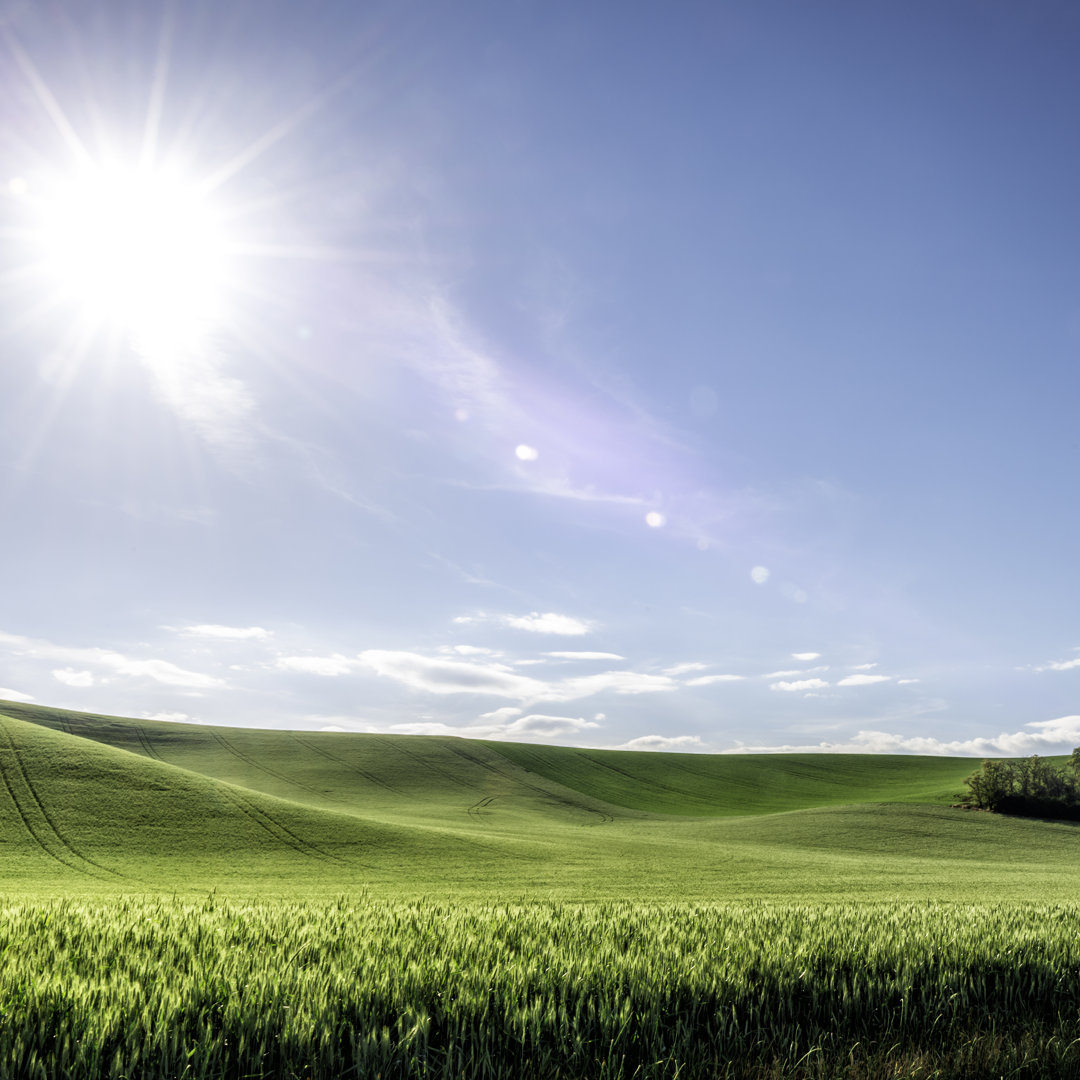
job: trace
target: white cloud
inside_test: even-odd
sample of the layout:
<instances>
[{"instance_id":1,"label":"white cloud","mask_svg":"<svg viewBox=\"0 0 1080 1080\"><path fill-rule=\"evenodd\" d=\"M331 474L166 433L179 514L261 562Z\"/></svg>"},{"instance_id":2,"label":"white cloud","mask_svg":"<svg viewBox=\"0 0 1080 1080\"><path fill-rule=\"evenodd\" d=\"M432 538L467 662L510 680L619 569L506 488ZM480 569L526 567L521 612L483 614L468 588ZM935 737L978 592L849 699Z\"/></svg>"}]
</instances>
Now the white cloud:
<instances>
[{"instance_id":1,"label":"white cloud","mask_svg":"<svg viewBox=\"0 0 1080 1080\"><path fill-rule=\"evenodd\" d=\"M489 648L462 644L453 646L452 651L460 655L498 655L495 650Z\"/></svg>"},{"instance_id":2,"label":"white cloud","mask_svg":"<svg viewBox=\"0 0 1080 1080\"><path fill-rule=\"evenodd\" d=\"M526 704L544 701L565 702L605 692L627 695L673 691L680 685L668 676L626 671L611 671L548 682L518 673L502 665L446 660L403 651L369 650L360 654L360 660L379 674L393 679L415 689L441 694L464 693L487 694L509 698Z\"/></svg>"},{"instance_id":3,"label":"white cloud","mask_svg":"<svg viewBox=\"0 0 1080 1080\"><path fill-rule=\"evenodd\" d=\"M348 674L358 666L358 662L340 654L334 654L326 657L312 656L279 657L275 662L275 666L280 670L297 672L327 677L334 677Z\"/></svg>"},{"instance_id":4,"label":"white cloud","mask_svg":"<svg viewBox=\"0 0 1080 1080\"><path fill-rule=\"evenodd\" d=\"M413 688L441 694L452 693L490 694L520 700L540 700L546 687L541 681L509 671L504 666L432 658L409 652L385 650L366 650L360 654L360 660L379 674L393 679Z\"/></svg>"},{"instance_id":5,"label":"white cloud","mask_svg":"<svg viewBox=\"0 0 1080 1080\"><path fill-rule=\"evenodd\" d=\"M494 721L501 724L504 721L508 721L520 715L523 710L519 708L511 706L506 706L481 714L479 719L485 719Z\"/></svg>"},{"instance_id":6,"label":"white cloud","mask_svg":"<svg viewBox=\"0 0 1080 1080\"><path fill-rule=\"evenodd\" d=\"M828 666L821 665L811 668L807 668L783 670L776 671L764 674L760 677L767 679L774 678L787 678L821 672L829 670Z\"/></svg>"},{"instance_id":7,"label":"white cloud","mask_svg":"<svg viewBox=\"0 0 1080 1080\"><path fill-rule=\"evenodd\" d=\"M770 576L770 571L767 567L761 566L754 566L750 572L750 577L754 583L761 585L767 582Z\"/></svg>"},{"instance_id":8,"label":"white cloud","mask_svg":"<svg viewBox=\"0 0 1080 1080\"><path fill-rule=\"evenodd\" d=\"M897 680L897 685L904 685L913 684L921 682L921 680L917 678L906 678Z\"/></svg>"},{"instance_id":9,"label":"white cloud","mask_svg":"<svg viewBox=\"0 0 1080 1080\"><path fill-rule=\"evenodd\" d=\"M861 671L871 670L879 665L875 662L866 663L857 665L852 665L850 670Z\"/></svg>"},{"instance_id":10,"label":"white cloud","mask_svg":"<svg viewBox=\"0 0 1080 1080\"><path fill-rule=\"evenodd\" d=\"M718 674L716 675L701 676L688 680L685 685L690 686L705 686L723 682L743 681L744 677L739 675L731 674Z\"/></svg>"},{"instance_id":11,"label":"white cloud","mask_svg":"<svg viewBox=\"0 0 1080 1080\"><path fill-rule=\"evenodd\" d=\"M580 636L589 632L591 626L588 622L569 616L551 612L543 613L534 612L528 615L519 616L507 615L502 616L500 621L510 627L537 633L551 634L567 636Z\"/></svg>"},{"instance_id":12,"label":"white cloud","mask_svg":"<svg viewBox=\"0 0 1080 1080\"><path fill-rule=\"evenodd\" d=\"M870 685L892 680L892 676L883 675L857 674L844 677L835 684L840 687L846 687Z\"/></svg>"},{"instance_id":13,"label":"white cloud","mask_svg":"<svg viewBox=\"0 0 1080 1080\"><path fill-rule=\"evenodd\" d=\"M457 616L452 620L455 624L464 625L485 622L492 622L511 628L537 633L571 636L580 636L590 632L593 627L590 622L570 616L552 612L533 612L526 615L500 614L494 615L482 612L477 614Z\"/></svg>"},{"instance_id":14,"label":"white cloud","mask_svg":"<svg viewBox=\"0 0 1080 1080\"><path fill-rule=\"evenodd\" d=\"M0 700L14 701L19 702L30 702L36 700L33 696L13 689L0 687Z\"/></svg>"},{"instance_id":15,"label":"white cloud","mask_svg":"<svg viewBox=\"0 0 1080 1080\"><path fill-rule=\"evenodd\" d=\"M1051 662L1045 665L1035 668L1036 671L1061 671L1072 670L1080 668L1080 657L1069 660Z\"/></svg>"},{"instance_id":16,"label":"white cloud","mask_svg":"<svg viewBox=\"0 0 1080 1080\"><path fill-rule=\"evenodd\" d=\"M118 654L109 654L101 659L102 663L113 668L120 674L135 677L144 677L167 685L192 689L208 689L225 687L226 683L223 679L184 669L168 661L158 659L138 660L123 657Z\"/></svg>"},{"instance_id":17,"label":"white cloud","mask_svg":"<svg viewBox=\"0 0 1080 1080\"><path fill-rule=\"evenodd\" d=\"M325 731L353 731L404 734L453 736L484 739L528 740L567 737L600 726L597 722L582 718L534 713L522 716L522 710L510 706L481 715L476 722L460 725L422 718L415 721L388 723L377 723L346 716L309 716L304 719Z\"/></svg>"},{"instance_id":18,"label":"white cloud","mask_svg":"<svg viewBox=\"0 0 1080 1080\"><path fill-rule=\"evenodd\" d=\"M614 748L617 749L647 751L683 751L700 748L704 745L698 736L686 735L669 737L655 734L634 738Z\"/></svg>"},{"instance_id":19,"label":"white cloud","mask_svg":"<svg viewBox=\"0 0 1080 1080\"><path fill-rule=\"evenodd\" d=\"M667 676L646 674L628 671L612 671L594 675L571 678L552 685L550 695L545 700L568 701L606 691L624 695L673 691L680 685Z\"/></svg>"},{"instance_id":20,"label":"white cloud","mask_svg":"<svg viewBox=\"0 0 1080 1080\"><path fill-rule=\"evenodd\" d=\"M225 687L225 681L216 677L184 669L168 661L157 659L135 659L111 650L99 648L62 646L46 641L0 632L0 644L10 646L17 654L34 659L58 661L80 666L101 667L120 675L136 678L146 678L166 685L190 689L209 689Z\"/></svg>"},{"instance_id":21,"label":"white cloud","mask_svg":"<svg viewBox=\"0 0 1080 1080\"><path fill-rule=\"evenodd\" d=\"M270 637L273 632L261 627L235 627L213 624L201 624L182 628L181 633L186 636L203 637L220 640L264 640Z\"/></svg>"},{"instance_id":22,"label":"white cloud","mask_svg":"<svg viewBox=\"0 0 1080 1080\"><path fill-rule=\"evenodd\" d=\"M52 670L52 675L58 681L69 686L83 688L93 686L95 682L95 678L91 672L86 670L81 671L70 668Z\"/></svg>"},{"instance_id":23,"label":"white cloud","mask_svg":"<svg viewBox=\"0 0 1080 1080\"><path fill-rule=\"evenodd\" d=\"M143 713L145 719L167 722L194 722L191 716L182 712L159 712L155 713Z\"/></svg>"},{"instance_id":24,"label":"white cloud","mask_svg":"<svg viewBox=\"0 0 1080 1080\"><path fill-rule=\"evenodd\" d=\"M760 746L740 746L724 753L793 753L797 752L915 754L942 756L1023 756L1035 753L1062 753L1080 744L1080 715L1071 715L1052 720L1029 723L1025 727L1030 730L959 740L942 740L929 736L905 736L900 734L869 730L860 731L847 742L828 742L806 745Z\"/></svg>"},{"instance_id":25,"label":"white cloud","mask_svg":"<svg viewBox=\"0 0 1080 1080\"><path fill-rule=\"evenodd\" d=\"M540 714L530 714L514 721L506 726L504 734L510 737L525 735L548 738L571 735L587 729L597 728L600 724L581 718L565 717Z\"/></svg>"},{"instance_id":26,"label":"white cloud","mask_svg":"<svg viewBox=\"0 0 1080 1080\"><path fill-rule=\"evenodd\" d=\"M695 671L702 671L707 669L710 665L699 662L687 662L680 663L664 669L664 674L672 676L676 676Z\"/></svg>"},{"instance_id":27,"label":"white cloud","mask_svg":"<svg viewBox=\"0 0 1080 1080\"><path fill-rule=\"evenodd\" d=\"M794 692L814 690L828 687L828 683L818 678L813 679L790 681L782 681L771 684L769 689L786 692Z\"/></svg>"},{"instance_id":28,"label":"white cloud","mask_svg":"<svg viewBox=\"0 0 1080 1080\"><path fill-rule=\"evenodd\" d=\"M561 659L576 660L618 660L620 661L626 659L622 655L606 652L572 651L554 651L552 652L544 652L544 656Z\"/></svg>"},{"instance_id":29,"label":"white cloud","mask_svg":"<svg viewBox=\"0 0 1080 1080\"><path fill-rule=\"evenodd\" d=\"M821 654L817 652L802 652L800 653L792 653L791 656L798 661L807 662L815 660L820 658Z\"/></svg>"}]
</instances>

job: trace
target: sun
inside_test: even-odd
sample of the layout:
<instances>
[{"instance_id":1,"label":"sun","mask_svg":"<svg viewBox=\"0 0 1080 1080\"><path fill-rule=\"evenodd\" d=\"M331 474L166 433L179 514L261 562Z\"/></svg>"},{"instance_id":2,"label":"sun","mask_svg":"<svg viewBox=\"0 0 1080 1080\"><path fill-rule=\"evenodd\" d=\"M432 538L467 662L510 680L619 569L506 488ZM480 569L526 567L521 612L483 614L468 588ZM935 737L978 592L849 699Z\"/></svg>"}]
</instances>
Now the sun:
<instances>
[{"instance_id":1,"label":"sun","mask_svg":"<svg viewBox=\"0 0 1080 1080\"><path fill-rule=\"evenodd\" d=\"M71 175L58 177L32 196L37 269L47 280L58 301L74 307L89 327L123 333L142 354L172 351L192 344L222 318L228 283L229 244L220 208L215 205L211 192L177 170L151 166L87 163Z\"/></svg>"}]
</instances>

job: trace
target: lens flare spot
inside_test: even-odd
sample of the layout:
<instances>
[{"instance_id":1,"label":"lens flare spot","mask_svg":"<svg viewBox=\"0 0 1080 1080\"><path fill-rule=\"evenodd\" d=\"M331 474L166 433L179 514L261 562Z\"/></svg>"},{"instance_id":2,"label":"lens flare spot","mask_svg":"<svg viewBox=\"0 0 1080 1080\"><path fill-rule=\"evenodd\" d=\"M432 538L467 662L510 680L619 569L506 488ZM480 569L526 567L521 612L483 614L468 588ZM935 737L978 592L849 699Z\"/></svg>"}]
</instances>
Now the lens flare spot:
<instances>
[{"instance_id":1,"label":"lens flare spot","mask_svg":"<svg viewBox=\"0 0 1080 1080\"><path fill-rule=\"evenodd\" d=\"M663 527L666 523L666 519L664 515L657 511L651 511L645 515L645 520L647 525L652 528L658 528Z\"/></svg>"},{"instance_id":2,"label":"lens flare spot","mask_svg":"<svg viewBox=\"0 0 1080 1080\"><path fill-rule=\"evenodd\" d=\"M762 585L766 583L770 577L770 571L766 566L759 565L753 567L750 572L750 577L755 584Z\"/></svg>"},{"instance_id":3,"label":"lens flare spot","mask_svg":"<svg viewBox=\"0 0 1080 1080\"><path fill-rule=\"evenodd\" d=\"M515 452L516 457L521 461L526 462L532 462L537 460L539 456L538 450L533 446L526 444L521 444L516 447Z\"/></svg>"}]
</instances>

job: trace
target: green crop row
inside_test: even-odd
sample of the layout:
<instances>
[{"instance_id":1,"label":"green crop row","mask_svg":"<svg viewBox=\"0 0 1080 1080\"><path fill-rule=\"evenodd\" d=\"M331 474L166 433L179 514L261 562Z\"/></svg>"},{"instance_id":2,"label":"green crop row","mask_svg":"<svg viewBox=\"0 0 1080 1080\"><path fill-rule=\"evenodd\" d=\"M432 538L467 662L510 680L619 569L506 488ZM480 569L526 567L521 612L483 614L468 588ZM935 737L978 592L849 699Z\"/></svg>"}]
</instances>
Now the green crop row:
<instances>
[{"instance_id":1,"label":"green crop row","mask_svg":"<svg viewBox=\"0 0 1080 1080\"><path fill-rule=\"evenodd\" d=\"M1080 905L768 905L509 904L464 906L340 899L332 903L272 901L240 904L211 897L200 903L163 899L27 902L0 907L0 1076L26 1078L317 1078L845 1076L1076 1076L1080 1064Z\"/></svg>"}]
</instances>

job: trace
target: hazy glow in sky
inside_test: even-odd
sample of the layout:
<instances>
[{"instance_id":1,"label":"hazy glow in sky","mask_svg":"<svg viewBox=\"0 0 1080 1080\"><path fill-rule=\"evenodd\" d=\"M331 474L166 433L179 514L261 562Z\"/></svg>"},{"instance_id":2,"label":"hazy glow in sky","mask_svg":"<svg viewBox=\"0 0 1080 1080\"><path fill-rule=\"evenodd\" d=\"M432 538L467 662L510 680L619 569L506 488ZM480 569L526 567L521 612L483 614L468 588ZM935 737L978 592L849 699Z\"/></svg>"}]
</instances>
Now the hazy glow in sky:
<instances>
[{"instance_id":1,"label":"hazy glow in sky","mask_svg":"<svg viewBox=\"0 0 1080 1080\"><path fill-rule=\"evenodd\" d=\"M1080 150L1069 135L1080 90L1080 16L1067 5L731 3L649 5L253 3L43 3L3 15L0 140L2 501L6 511L0 577L0 697L110 713L249 725L416 732L686 751L787 747L970 754L1055 752L1080 743L1076 466Z\"/></svg>"}]
</instances>

